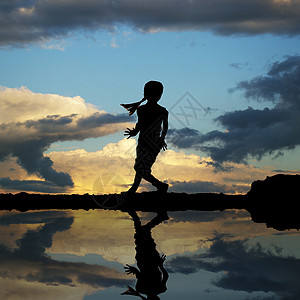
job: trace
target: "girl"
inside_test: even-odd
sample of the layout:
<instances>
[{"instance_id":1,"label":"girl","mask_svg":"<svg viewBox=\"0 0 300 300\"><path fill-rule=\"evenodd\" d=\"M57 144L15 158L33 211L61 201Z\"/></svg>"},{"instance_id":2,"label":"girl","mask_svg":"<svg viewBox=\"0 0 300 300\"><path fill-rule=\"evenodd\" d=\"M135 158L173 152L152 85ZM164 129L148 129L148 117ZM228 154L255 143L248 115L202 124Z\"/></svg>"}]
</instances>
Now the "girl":
<instances>
[{"instance_id":1,"label":"girl","mask_svg":"<svg viewBox=\"0 0 300 300\"><path fill-rule=\"evenodd\" d=\"M138 188L142 178L146 180L156 187L159 192L167 192L168 184L162 182L155 178L151 173L151 168L156 159L157 156L161 149L166 150L167 146L165 142L165 138L168 128L168 111L163 107L158 104L163 92L163 86L161 82L155 81L148 81L144 87L144 97L140 102L129 104L120 104L129 111L129 115L132 115L137 109L138 121L134 129L127 128L124 135L129 137L136 136L139 132L138 144L136 150L136 158L134 168L136 172L134 182L132 186L128 191L128 194L135 193ZM146 100L148 100L146 104L141 106L139 105Z\"/></svg>"}]
</instances>

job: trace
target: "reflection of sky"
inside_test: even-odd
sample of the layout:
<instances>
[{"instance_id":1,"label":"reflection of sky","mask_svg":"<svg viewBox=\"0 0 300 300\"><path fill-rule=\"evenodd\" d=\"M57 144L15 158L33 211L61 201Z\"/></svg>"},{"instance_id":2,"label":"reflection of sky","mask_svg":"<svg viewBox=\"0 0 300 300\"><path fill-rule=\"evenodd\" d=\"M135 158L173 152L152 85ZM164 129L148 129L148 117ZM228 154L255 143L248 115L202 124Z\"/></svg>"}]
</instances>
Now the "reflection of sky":
<instances>
[{"instance_id":1,"label":"reflection of sky","mask_svg":"<svg viewBox=\"0 0 300 300\"><path fill-rule=\"evenodd\" d=\"M127 284L134 285L134 277L125 275L122 268L126 263L134 264L135 251L133 223L127 213L111 211L39 211L22 213L14 212L1 212L0 221L0 271L0 299L82 299L86 300L103 299L117 299ZM170 276L167 283L168 291L159 297L162 299L297 299L300 295L298 276L300 272L300 256L299 233L295 231L280 232L268 228L263 224L253 223L246 212L230 210L222 212L170 212L170 220L155 227L152 232L159 252L167 255L165 266ZM154 214L139 213L143 223L152 218ZM121 296L125 299L131 296Z\"/></svg>"}]
</instances>

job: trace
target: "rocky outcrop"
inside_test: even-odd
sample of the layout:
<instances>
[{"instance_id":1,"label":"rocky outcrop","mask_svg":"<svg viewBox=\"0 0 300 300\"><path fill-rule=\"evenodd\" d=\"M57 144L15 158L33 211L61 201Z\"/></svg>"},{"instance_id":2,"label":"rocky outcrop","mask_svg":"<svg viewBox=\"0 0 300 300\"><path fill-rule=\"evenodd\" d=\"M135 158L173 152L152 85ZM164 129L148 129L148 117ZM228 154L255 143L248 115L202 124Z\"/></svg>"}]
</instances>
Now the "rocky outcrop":
<instances>
[{"instance_id":1,"label":"rocky outcrop","mask_svg":"<svg viewBox=\"0 0 300 300\"><path fill-rule=\"evenodd\" d=\"M259 180L252 183L250 191L245 196L245 201L246 205L244 208L248 210L254 222L261 222L266 223L268 227L272 227L281 230L294 228L299 229L300 228L299 205L300 199L299 195L300 181L300 175L289 175L279 174L269 177L262 181Z\"/></svg>"}]
</instances>

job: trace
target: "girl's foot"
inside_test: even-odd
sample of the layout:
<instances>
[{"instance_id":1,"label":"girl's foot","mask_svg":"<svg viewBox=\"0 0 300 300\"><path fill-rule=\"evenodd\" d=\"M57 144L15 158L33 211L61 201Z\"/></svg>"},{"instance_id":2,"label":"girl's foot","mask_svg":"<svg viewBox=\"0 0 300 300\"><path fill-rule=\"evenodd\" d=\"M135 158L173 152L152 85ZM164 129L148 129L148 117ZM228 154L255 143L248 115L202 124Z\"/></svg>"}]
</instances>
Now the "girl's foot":
<instances>
[{"instance_id":1,"label":"girl's foot","mask_svg":"<svg viewBox=\"0 0 300 300\"><path fill-rule=\"evenodd\" d=\"M165 183L161 182L157 187L157 191L163 193L167 193L167 192L169 185Z\"/></svg>"},{"instance_id":2,"label":"girl's foot","mask_svg":"<svg viewBox=\"0 0 300 300\"><path fill-rule=\"evenodd\" d=\"M169 220L169 217L166 211L162 211L158 213L157 216L157 217L163 221Z\"/></svg>"}]
</instances>

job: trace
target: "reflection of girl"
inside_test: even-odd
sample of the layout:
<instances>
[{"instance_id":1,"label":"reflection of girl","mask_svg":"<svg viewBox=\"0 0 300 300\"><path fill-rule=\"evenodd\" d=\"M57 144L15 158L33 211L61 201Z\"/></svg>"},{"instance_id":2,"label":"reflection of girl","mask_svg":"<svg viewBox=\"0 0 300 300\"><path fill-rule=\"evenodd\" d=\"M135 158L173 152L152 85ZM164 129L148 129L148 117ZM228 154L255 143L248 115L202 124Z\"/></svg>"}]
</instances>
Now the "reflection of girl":
<instances>
[{"instance_id":1,"label":"reflection of girl","mask_svg":"<svg viewBox=\"0 0 300 300\"><path fill-rule=\"evenodd\" d=\"M160 213L152 220L145 225L141 225L140 220L136 212L129 212L134 222L135 232L134 239L135 237L136 251L136 258L138 269L132 266L127 265L124 271L128 274L133 274L137 277L136 290L128 286L128 290L121 295L132 295L141 297L143 299L153 300L160 299L157 295L166 291L167 290L166 283L168 279L168 274L163 266L166 256L157 252L155 243L151 235L151 229L163 221L168 219L167 213ZM147 295L147 298L146 298L139 293Z\"/></svg>"}]
</instances>

